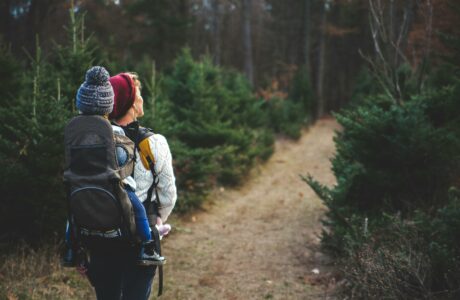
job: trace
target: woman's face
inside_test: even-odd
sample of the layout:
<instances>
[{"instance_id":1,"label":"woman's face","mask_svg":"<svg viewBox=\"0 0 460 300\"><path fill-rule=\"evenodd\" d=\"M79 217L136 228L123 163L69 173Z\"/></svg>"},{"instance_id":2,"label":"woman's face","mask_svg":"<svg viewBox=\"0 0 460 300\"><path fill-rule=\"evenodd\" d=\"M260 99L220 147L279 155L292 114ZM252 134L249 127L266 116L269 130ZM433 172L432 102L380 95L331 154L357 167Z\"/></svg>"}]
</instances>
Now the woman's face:
<instances>
[{"instance_id":1,"label":"woman's face","mask_svg":"<svg viewBox=\"0 0 460 300\"><path fill-rule=\"evenodd\" d=\"M136 87L136 97L133 106L134 111L137 118L139 118L143 116L144 115L143 106L143 100L139 87Z\"/></svg>"}]
</instances>

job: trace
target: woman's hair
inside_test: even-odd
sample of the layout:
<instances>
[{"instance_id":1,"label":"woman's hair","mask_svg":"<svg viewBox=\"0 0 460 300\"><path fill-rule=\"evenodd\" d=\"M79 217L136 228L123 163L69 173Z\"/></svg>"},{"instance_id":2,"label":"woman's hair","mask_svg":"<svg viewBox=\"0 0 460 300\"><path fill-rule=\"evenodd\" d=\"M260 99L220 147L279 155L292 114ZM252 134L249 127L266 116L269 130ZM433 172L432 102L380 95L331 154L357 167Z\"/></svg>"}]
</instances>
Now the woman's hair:
<instances>
[{"instance_id":1,"label":"woman's hair","mask_svg":"<svg viewBox=\"0 0 460 300\"><path fill-rule=\"evenodd\" d=\"M140 82L138 74L134 72L126 72L132 79L134 83L135 87L139 88L140 90L142 87L141 82Z\"/></svg>"}]
</instances>

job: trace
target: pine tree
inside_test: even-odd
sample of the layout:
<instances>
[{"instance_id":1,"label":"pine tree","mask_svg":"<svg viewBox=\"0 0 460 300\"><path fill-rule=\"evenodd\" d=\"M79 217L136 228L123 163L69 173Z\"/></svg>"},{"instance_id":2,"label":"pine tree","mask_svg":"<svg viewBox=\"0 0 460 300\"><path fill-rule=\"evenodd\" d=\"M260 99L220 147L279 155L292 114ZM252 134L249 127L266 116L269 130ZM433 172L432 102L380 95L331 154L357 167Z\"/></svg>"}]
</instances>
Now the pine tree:
<instances>
[{"instance_id":1,"label":"pine tree","mask_svg":"<svg viewBox=\"0 0 460 300\"><path fill-rule=\"evenodd\" d=\"M213 65L210 58L206 58L201 61L194 61L189 50L184 50L175 63L172 71L164 76L164 85L162 97L159 101L163 108L169 108L163 112L159 111L157 119L169 120L169 126L164 126L176 157L176 166L179 190L187 194L181 207L196 206L203 199L210 187L217 183L226 184L234 184L239 182L247 172L256 159L268 158L272 150L273 139L267 129L263 127L266 119L259 117L264 114L256 99L252 95L249 83L242 75L222 69Z\"/></svg>"},{"instance_id":2,"label":"pine tree","mask_svg":"<svg viewBox=\"0 0 460 300\"><path fill-rule=\"evenodd\" d=\"M56 46L55 57L43 55L38 36L36 40L36 48L33 56L29 55L30 66L23 72L22 81L17 84L23 87L15 99L5 106L0 107L0 164L3 166L0 171L0 191L2 195L2 206L0 218L3 226L0 230L0 237L12 239L22 238L31 241L37 241L56 232L62 232L67 207L62 180L63 148L63 133L65 125L75 112L74 104L76 91L84 79L85 72L94 62L94 52L89 39L84 38L83 15L76 16L71 7L70 42L68 46Z\"/></svg>"}]
</instances>

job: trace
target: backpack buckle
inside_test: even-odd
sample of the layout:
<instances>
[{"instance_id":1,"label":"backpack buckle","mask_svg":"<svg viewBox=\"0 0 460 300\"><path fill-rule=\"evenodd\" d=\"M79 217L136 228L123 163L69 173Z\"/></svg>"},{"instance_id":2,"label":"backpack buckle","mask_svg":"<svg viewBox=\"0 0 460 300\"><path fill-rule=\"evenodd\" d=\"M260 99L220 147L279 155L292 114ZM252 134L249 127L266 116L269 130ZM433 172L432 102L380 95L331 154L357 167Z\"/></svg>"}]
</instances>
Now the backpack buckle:
<instances>
[{"instance_id":1,"label":"backpack buckle","mask_svg":"<svg viewBox=\"0 0 460 300\"><path fill-rule=\"evenodd\" d=\"M118 238L122 236L121 230L119 229L112 230L106 231L92 230L84 228L81 228L80 230L80 234L84 236L100 237L105 238Z\"/></svg>"}]
</instances>

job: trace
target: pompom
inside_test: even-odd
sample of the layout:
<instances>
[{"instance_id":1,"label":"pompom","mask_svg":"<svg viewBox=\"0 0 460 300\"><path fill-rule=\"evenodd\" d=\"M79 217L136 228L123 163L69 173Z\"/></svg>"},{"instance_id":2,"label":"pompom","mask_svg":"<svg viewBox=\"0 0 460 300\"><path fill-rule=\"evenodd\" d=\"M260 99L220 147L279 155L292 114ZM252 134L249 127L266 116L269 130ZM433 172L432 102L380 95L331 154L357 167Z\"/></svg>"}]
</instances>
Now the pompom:
<instances>
[{"instance_id":1,"label":"pompom","mask_svg":"<svg viewBox=\"0 0 460 300\"><path fill-rule=\"evenodd\" d=\"M86 76L86 81L88 84L95 85L103 85L107 83L110 77L110 76L108 72L104 67L98 66L94 66L87 71Z\"/></svg>"}]
</instances>

